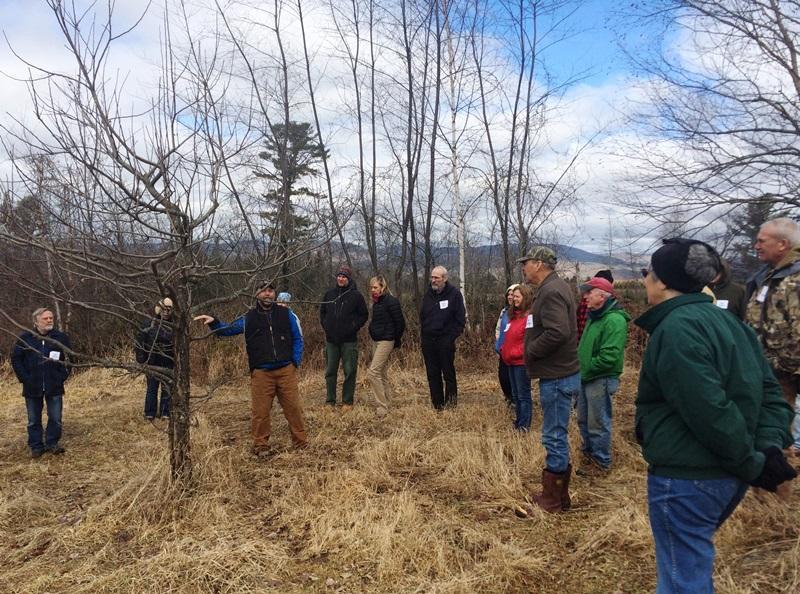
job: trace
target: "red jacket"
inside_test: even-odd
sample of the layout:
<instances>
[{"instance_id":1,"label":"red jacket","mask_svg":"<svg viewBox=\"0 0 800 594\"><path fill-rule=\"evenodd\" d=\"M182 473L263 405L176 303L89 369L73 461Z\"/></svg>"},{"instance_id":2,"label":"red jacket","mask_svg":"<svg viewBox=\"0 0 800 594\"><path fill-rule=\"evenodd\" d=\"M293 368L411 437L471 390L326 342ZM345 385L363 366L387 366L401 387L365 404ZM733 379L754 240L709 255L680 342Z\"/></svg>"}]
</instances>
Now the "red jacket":
<instances>
[{"instance_id":1,"label":"red jacket","mask_svg":"<svg viewBox=\"0 0 800 594\"><path fill-rule=\"evenodd\" d=\"M504 341L500 350L500 354L503 361L507 366L517 366L524 365L524 340L526 327L530 316L529 312L516 312L510 318L504 334Z\"/></svg>"},{"instance_id":2,"label":"red jacket","mask_svg":"<svg viewBox=\"0 0 800 594\"><path fill-rule=\"evenodd\" d=\"M581 299L576 311L577 332L578 342L579 342L586 325L588 317L588 306L587 301L585 297L581 297Z\"/></svg>"}]
</instances>

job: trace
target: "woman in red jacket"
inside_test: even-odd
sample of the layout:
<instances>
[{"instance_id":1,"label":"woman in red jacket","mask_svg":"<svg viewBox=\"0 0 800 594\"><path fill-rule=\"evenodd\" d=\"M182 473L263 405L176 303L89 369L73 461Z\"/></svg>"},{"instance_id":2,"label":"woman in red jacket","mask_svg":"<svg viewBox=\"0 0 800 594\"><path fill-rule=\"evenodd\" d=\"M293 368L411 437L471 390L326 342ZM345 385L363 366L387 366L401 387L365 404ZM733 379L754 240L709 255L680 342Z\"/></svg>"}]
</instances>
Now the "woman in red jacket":
<instances>
[{"instance_id":1,"label":"woman in red jacket","mask_svg":"<svg viewBox=\"0 0 800 594\"><path fill-rule=\"evenodd\" d=\"M532 288L525 284L516 286L513 292L513 308L509 314L509 320L504 331L504 340L500 350L501 358L508 368L512 391L516 406L516 419L514 425L515 429L526 432L530 430L532 410L531 382L527 374L524 362L524 339L526 328L532 327L532 317L529 311L531 307L533 298Z\"/></svg>"}]
</instances>

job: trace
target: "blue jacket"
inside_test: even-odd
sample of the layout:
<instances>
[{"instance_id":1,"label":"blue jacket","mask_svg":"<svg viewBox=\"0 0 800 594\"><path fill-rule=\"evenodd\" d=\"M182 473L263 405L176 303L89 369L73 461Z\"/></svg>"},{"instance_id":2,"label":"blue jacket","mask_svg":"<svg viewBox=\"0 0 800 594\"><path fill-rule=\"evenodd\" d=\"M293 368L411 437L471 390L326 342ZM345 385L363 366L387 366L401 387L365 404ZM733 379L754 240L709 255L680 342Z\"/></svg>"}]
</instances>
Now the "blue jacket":
<instances>
[{"instance_id":1,"label":"blue jacket","mask_svg":"<svg viewBox=\"0 0 800 594\"><path fill-rule=\"evenodd\" d=\"M292 363L298 368L301 364L304 346L304 342L299 320L294 312L290 308L289 313L289 319L292 338L292 361L281 361L260 365L259 368L270 370L280 368ZM246 313L228 324L215 319L209 326L217 336L234 336L245 332L245 323ZM272 307L280 307L277 304Z\"/></svg>"},{"instance_id":2,"label":"blue jacket","mask_svg":"<svg viewBox=\"0 0 800 594\"><path fill-rule=\"evenodd\" d=\"M23 396L27 398L40 398L44 395L50 396L63 395L64 391L64 383L70 373L70 368L65 365L65 354L63 348L54 342L54 340L71 350L71 345L68 335L54 329L45 336L29 331L24 332L16 342L11 355L11 362L16 376L23 386Z\"/></svg>"},{"instance_id":3,"label":"blue jacket","mask_svg":"<svg viewBox=\"0 0 800 594\"><path fill-rule=\"evenodd\" d=\"M497 327L497 335L495 343L495 352L499 354L505 338L505 332L509 322L509 317L508 313L509 307L505 307L502 311L498 320Z\"/></svg>"}]
</instances>

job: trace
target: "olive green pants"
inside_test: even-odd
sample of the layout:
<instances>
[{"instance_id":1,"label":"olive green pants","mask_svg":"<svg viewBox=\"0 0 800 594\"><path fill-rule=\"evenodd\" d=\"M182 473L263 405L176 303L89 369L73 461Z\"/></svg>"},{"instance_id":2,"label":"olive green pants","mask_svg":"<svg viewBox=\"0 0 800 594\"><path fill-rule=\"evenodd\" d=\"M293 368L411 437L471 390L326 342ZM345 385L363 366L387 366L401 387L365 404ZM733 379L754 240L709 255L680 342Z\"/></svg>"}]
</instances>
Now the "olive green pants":
<instances>
[{"instance_id":1,"label":"olive green pants","mask_svg":"<svg viewBox=\"0 0 800 594\"><path fill-rule=\"evenodd\" d=\"M339 364L341 360L344 374L344 379L342 387L342 396L341 400L343 404L352 405L354 398L358 357L357 342L350 342L339 344L326 342L326 370L325 374L326 384L326 404L336 404L336 390Z\"/></svg>"}]
</instances>

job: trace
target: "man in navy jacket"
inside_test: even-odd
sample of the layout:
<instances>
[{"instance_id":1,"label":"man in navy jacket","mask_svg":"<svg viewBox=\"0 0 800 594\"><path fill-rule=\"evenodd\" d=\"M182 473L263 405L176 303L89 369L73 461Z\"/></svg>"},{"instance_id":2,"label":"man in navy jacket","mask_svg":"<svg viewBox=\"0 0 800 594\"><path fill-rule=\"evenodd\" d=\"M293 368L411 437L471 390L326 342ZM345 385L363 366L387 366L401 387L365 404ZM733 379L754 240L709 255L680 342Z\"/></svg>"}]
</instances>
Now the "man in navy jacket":
<instances>
[{"instance_id":1,"label":"man in navy jacket","mask_svg":"<svg viewBox=\"0 0 800 594\"><path fill-rule=\"evenodd\" d=\"M441 266L435 266L431 272L431 281L430 288L424 295L420 311L420 321L422 350L432 404L438 410L447 407L455 407L457 403L457 381L454 363L455 353L455 341L463 332L466 321L466 312L462 293L447 281L448 275L447 270Z\"/></svg>"},{"instance_id":2,"label":"man in navy jacket","mask_svg":"<svg viewBox=\"0 0 800 594\"><path fill-rule=\"evenodd\" d=\"M46 451L56 454L62 454L66 450L58 444L62 431L62 415L64 388L64 383L70 372L70 368L65 365L65 350L71 350L71 344L68 336L54 328L54 315L49 309L39 308L32 313L34 329L21 334L16 342L11 355L12 366L17 377L23 386L23 395L26 401L28 424L28 444L33 458L38 458ZM48 423L43 436L42 413L45 404L47 409Z\"/></svg>"}]
</instances>

